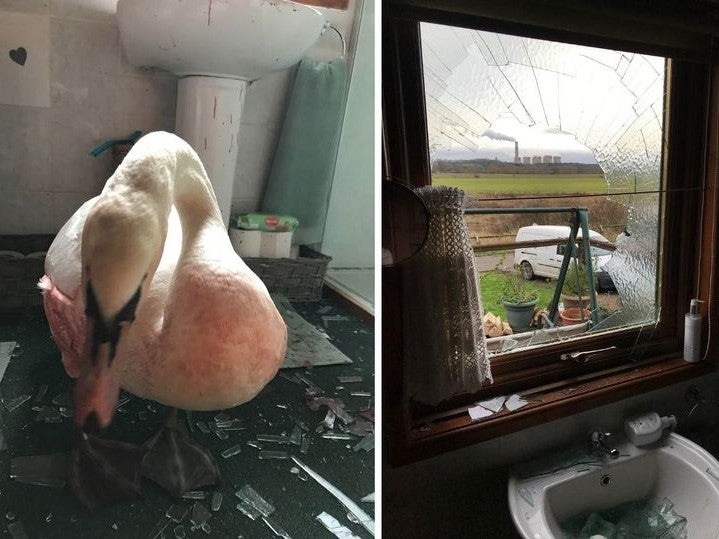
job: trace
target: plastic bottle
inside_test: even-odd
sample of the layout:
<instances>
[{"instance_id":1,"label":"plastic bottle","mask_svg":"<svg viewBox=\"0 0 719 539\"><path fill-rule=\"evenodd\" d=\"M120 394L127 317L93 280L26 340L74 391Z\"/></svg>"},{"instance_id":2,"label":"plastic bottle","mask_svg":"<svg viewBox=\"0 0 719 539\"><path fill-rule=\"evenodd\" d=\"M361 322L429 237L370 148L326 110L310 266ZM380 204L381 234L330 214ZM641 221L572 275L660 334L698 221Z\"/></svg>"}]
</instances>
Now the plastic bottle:
<instances>
[{"instance_id":1,"label":"plastic bottle","mask_svg":"<svg viewBox=\"0 0 719 539\"><path fill-rule=\"evenodd\" d=\"M698 311L699 305L703 301L696 299L692 299L690 303L690 307L689 311L685 316L684 345L684 351L683 356L685 361L690 362L698 362L701 358L701 329L702 323L701 316Z\"/></svg>"}]
</instances>

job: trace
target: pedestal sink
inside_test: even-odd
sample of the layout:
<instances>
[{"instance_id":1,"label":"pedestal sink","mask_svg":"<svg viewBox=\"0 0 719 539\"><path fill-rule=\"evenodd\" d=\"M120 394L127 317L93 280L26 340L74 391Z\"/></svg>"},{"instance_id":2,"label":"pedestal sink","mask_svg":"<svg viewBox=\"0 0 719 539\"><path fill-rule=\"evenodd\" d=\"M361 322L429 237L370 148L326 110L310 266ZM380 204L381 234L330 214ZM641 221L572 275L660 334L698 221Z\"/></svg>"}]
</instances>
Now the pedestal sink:
<instances>
[{"instance_id":1,"label":"pedestal sink","mask_svg":"<svg viewBox=\"0 0 719 539\"><path fill-rule=\"evenodd\" d=\"M670 499L677 513L686 519L687 536L691 539L716 539L719 535L719 517L716 512L719 505L719 462L703 448L676 433L668 433L662 440L650 446L636 447L622 437L612 445L620 452L617 458L595 458L579 450L556 454L517 466L512 472L508 484L508 497L511 514L519 534L525 539L540 539L566 537L562 523L573 517L602 512L634 501Z\"/></svg>"},{"instance_id":2,"label":"pedestal sink","mask_svg":"<svg viewBox=\"0 0 719 539\"><path fill-rule=\"evenodd\" d=\"M118 0L117 17L123 47L129 62L134 66L160 68L179 75L176 118L176 133L190 143L200 156L212 181L224 220L228 224L235 171L240 121L247 84L272 72L283 70L297 63L328 26L321 12L304 5L284 0Z\"/></svg>"}]
</instances>

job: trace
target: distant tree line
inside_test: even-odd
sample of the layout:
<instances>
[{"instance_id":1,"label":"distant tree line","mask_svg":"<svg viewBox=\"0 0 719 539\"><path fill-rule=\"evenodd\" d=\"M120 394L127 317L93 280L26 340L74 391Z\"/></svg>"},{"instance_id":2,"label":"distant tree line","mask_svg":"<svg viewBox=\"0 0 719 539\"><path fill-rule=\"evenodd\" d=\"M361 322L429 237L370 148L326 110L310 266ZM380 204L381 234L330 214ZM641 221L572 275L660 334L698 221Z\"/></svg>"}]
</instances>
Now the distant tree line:
<instances>
[{"instance_id":1,"label":"distant tree line","mask_svg":"<svg viewBox=\"0 0 719 539\"><path fill-rule=\"evenodd\" d=\"M435 160L432 166L432 173L448 173L472 175L491 174L603 174L601 167L597 164L571 163L519 164L489 159L474 159L472 160Z\"/></svg>"}]
</instances>

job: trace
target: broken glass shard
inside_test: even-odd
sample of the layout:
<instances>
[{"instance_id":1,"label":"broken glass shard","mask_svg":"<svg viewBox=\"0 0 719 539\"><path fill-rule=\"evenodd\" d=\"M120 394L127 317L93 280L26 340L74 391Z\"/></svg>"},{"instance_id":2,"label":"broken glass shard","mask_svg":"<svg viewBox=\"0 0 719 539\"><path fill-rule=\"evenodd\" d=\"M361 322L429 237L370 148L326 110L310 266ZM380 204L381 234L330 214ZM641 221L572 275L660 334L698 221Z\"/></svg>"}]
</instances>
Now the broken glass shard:
<instances>
[{"instance_id":1,"label":"broken glass shard","mask_svg":"<svg viewBox=\"0 0 719 539\"><path fill-rule=\"evenodd\" d=\"M197 421L196 424L200 431L204 434L209 434L210 430L207 425L204 421Z\"/></svg>"},{"instance_id":2,"label":"broken glass shard","mask_svg":"<svg viewBox=\"0 0 719 539\"><path fill-rule=\"evenodd\" d=\"M362 498L360 501L370 503L374 503L375 501L375 492L371 493Z\"/></svg>"},{"instance_id":3,"label":"broken glass shard","mask_svg":"<svg viewBox=\"0 0 719 539\"><path fill-rule=\"evenodd\" d=\"M261 514L259 511L243 500L239 502L236 506L237 509L248 517L252 520L255 520L261 516Z\"/></svg>"},{"instance_id":4,"label":"broken glass shard","mask_svg":"<svg viewBox=\"0 0 719 539\"><path fill-rule=\"evenodd\" d=\"M259 434L256 436L256 440L262 442L267 442L285 444L290 443L290 439L285 435L263 434Z\"/></svg>"},{"instance_id":5,"label":"broken glass shard","mask_svg":"<svg viewBox=\"0 0 719 539\"><path fill-rule=\"evenodd\" d=\"M238 443L237 445L232 446L221 453L222 458L228 458L238 454L241 452L241 447Z\"/></svg>"},{"instance_id":6,"label":"broken glass shard","mask_svg":"<svg viewBox=\"0 0 719 539\"><path fill-rule=\"evenodd\" d=\"M354 439L352 435L345 433L330 432L326 432L320 436L325 439L336 440L352 440Z\"/></svg>"},{"instance_id":7,"label":"broken glass shard","mask_svg":"<svg viewBox=\"0 0 719 539\"><path fill-rule=\"evenodd\" d=\"M49 523L51 522L53 518L53 514L51 513L49 513L45 518L45 522Z\"/></svg>"},{"instance_id":8,"label":"broken glass shard","mask_svg":"<svg viewBox=\"0 0 719 539\"><path fill-rule=\"evenodd\" d=\"M10 478L21 483L43 486L61 488L67 483L70 466L70 453L54 453L56 454L39 455L19 457L12 459L10 465Z\"/></svg>"},{"instance_id":9,"label":"broken glass shard","mask_svg":"<svg viewBox=\"0 0 719 539\"><path fill-rule=\"evenodd\" d=\"M16 515L14 512L10 511L8 511L5 516L7 520L13 521L16 517Z\"/></svg>"},{"instance_id":10,"label":"broken glass shard","mask_svg":"<svg viewBox=\"0 0 719 539\"><path fill-rule=\"evenodd\" d=\"M213 512L219 511L220 508L222 504L223 499L223 495L221 492L217 491L213 493L211 504L211 508Z\"/></svg>"},{"instance_id":11,"label":"broken glass shard","mask_svg":"<svg viewBox=\"0 0 719 539\"><path fill-rule=\"evenodd\" d=\"M158 521L151 531L149 535L149 539L156 539L164 537L164 531L169 525L171 521L164 516L160 521Z\"/></svg>"},{"instance_id":12,"label":"broken glass shard","mask_svg":"<svg viewBox=\"0 0 719 539\"><path fill-rule=\"evenodd\" d=\"M354 391L350 393L351 396L360 397L370 397L373 395L369 392L365 391Z\"/></svg>"},{"instance_id":13,"label":"broken glass shard","mask_svg":"<svg viewBox=\"0 0 719 539\"><path fill-rule=\"evenodd\" d=\"M229 437L229 436L225 431L221 430L217 430L216 432L215 430L215 434L219 439L223 440L227 440Z\"/></svg>"},{"instance_id":14,"label":"broken glass shard","mask_svg":"<svg viewBox=\"0 0 719 539\"><path fill-rule=\"evenodd\" d=\"M520 497L526 501L530 506L534 507L533 497L531 492L527 489L527 488L523 487L518 489L518 493Z\"/></svg>"},{"instance_id":15,"label":"broken glass shard","mask_svg":"<svg viewBox=\"0 0 719 539\"><path fill-rule=\"evenodd\" d=\"M307 454L311 441L308 435L303 435L302 440L300 451L303 454Z\"/></svg>"},{"instance_id":16,"label":"broken glass shard","mask_svg":"<svg viewBox=\"0 0 719 539\"><path fill-rule=\"evenodd\" d=\"M467 410L471 420L474 421L478 421L491 416L495 413L480 406L469 407Z\"/></svg>"},{"instance_id":17,"label":"broken glass shard","mask_svg":"<svg viewBox=\"0 0 719 539\"><path fill-rule=\"evenodd\" d=\"M6 342L0 342L0 381L3 379L6 369L10 361L13 352L17 346L17 342L13 341Z\"/></svg>"},{"instance_id":18,"label":"broken glass shard","mask_svg":"<svg viewBox=\"0 0 719 539\"><path fill-rule=\"evenodd\" d=\"M194 427L194 423L191 411L185 410L186 421L188 429L190 433L194 433L195 431Z\"/></svg>"},{"instance_id":19,"label":"broken glass shard","mask_svg":"<svg viewBox=\"0 0 719 539\"><path fill-rule=\"evenodd\" d=\"M276 404L276 407L281 409L285 409L285 410L289 409L289 406L286 404Z\"/></svg>"},{"instance_id":20,"label":"broken glass shard","mask_svg":"<svg viewBox=\"0 0 719 539\"><path fill-rule=\"evenodd\" d=\"M20 406L29 400L30 400L31 396L29 395L21 395L5 403L5 407L9 412L13 412L15 410Z\"/></svg>"},{"instance_id":21,"label":"broken glass shard","mask_svg":"<svg viewBox=\"0 0 719 539\"><path fill-rule=\"evenodd\" d=\"M327 413L323 421L323 425L327 428L329 429L333 429L336 417L336 416L332 410L328 408Z\"/></svg>"},{"instance_id":22,"label":"broken glass shard","mask_svg":"<svg viewBox=\"0 0 719 539\"><path fill-rule=\"evenodd\" d=\"M528 401L524 399L520 396L515 394L510 396L507 400L505 404L506 408L510 411L514 411L527 405Z\"/></svg>"},{"instance_id":23,"label":"broken glass shard","mask_svg":"<svg viewBox=\"0 0 719 539\"><path fill-rule=\"evenodd\" d=\"M185 539L187 535L186 536L186 531L184 526L182 525L177 525L173 530L174 537L177 539Z\"/></svg>"},{"instance_id":24,"label":"broken glass shard","mask_svg":"<svg viewBox=\"0 0 719 539\"><path fill-rule=\"evenodd\" d=\"M258 511L264 516L268 516L275 511L275 508L268 502L248 484L246 484L234 494L239 498Z\"/></svg>"},{"instance_id":25,"label":"broken glass shard","mask_svg":"<svg viewBox=\"0 0 719 539\"><path fill-rule=\"evenodd\" d=\"M59 394L50 401L57 406L72 407L73 403L72 397L69 391L64 392Z\"/></svg>"},{"instance_id":26,"label":"broken glass shard","mask_svg":"<svg viewBox=\"0 0 719 539\"><path fill-rule=\"evenodd\" d=\"M345 375L343 376L341 375L336 377L340 383L353 383L360 382L364 381L362 376L354 375Z\"/></svg>"},{"instance_id":27,"label":"broken glass shard","mask_svg":"<svg viewBox=\"0 0 719 539\"><path fill-rule=\"evenodd\" d=\"M302 435L302 431L299 425L295 425L289 439L291 444L299 446L301 445Z\"/></svg>"},{"instance_id":28,"label":"broken glass shard","mask_svg":"<svg viewBox=\"0 0 719 539\"><path fill-rule=\"evenodd\" d=\"M340 539L361 539L346 527L342 525L339 521L327 513L323 512L316 517L316 518L327 530Z\"/></svg>"},{"instance_id":29,"label":"broken glass shard","mask_svg":"<svg viewBox=\"0 0 719 539\"><path fill-rule=\"evenodd\" d=\"M295 457L291 457L293 461L339 501L344 505L346 509L352 513L358 518L361 525L374 536L375 532L374 527L375 527L373 519L366 513L355 503L341 491L301 461Z\"/></svg>"},{"instance_id":30,"label":"broken glass shard","mask_svg":"<svg viewBox=\"0 0 719 539\"><path fill-rule=\"evenodd\" d=\"M129 396L125 395L119 398L117 403L116 408L119 408L128 403L131 399ZM52 403L55 403L54 399Z\"/></svg>"},{"instance_id":31,"label":"broken glass shard","mask_svg":"<svg viewBox=\"0 0 719 539\"><path fill-rule=\"evenodd\" d=\"M361 441L354 446L353 451L356 452L362 450L368 452L374 449L374 435L369 435L364 437Z\"/></svg>"},{"instance_id":32,"label":"broken glass shard","mask_svg":"<svg viewBox=\"0 0 719 539\"><path fill-rule=\"evenodd\" d=\"M34 401L37 402L41 401L44 397L48 389L48 385L47 384L43 384L38 387L38 388Z\"/></svg>"},{"instance_id":33,"label":"broken glass shard","mask_svg":"<svg viewBox=\"0 0 719 539\"><path fill-rule=\"evenodd\" d=\"M351 320L346 316L340 315L329 315L327 316L322 316L322 321L325 328L328 328L329 322L338 322L347 321Z\"/></svg>"},{"instance_id":34,"label":"broken glass shard","mask_svg":"<svg viewBox=\"0 0 719 539\"><path fill-rule=\"evenodd\" d=\"M13 539L28 539L28 536L21 521L17 521L8 525L8 530Z\"/></svg>"},{"instance_id":35,"label":"broken glass shard","mask_svg":"<svg viewBox=\"0 0 719 539\"><path fill-rule=\"evenodd\" d=\"M215 428L223 430L244 430L247 428L243 426L243 421L240 419L233 419L231 420L223 421L215 423Z\"/></svg>"},{"instance_id":36,"label":"broken glass shard","mask_svg":"<svg viewBox=\"0 0 719 539\"><path fill-rule=\"evenodd\" d=\"M65 418L69 418L73 417L73 409L71 408L60 407L59 410L61 416Z\"/></svg>"},{"instance_id":37,"label":"broken glass shard","mask_svg":"<svg viewBox=\"0 0 719 539\"><path fill-rule=\"evenodd\" d=\"M214 421L217 422L228 421L232 419L230 415L225 412L220 412L214 416Z\"/></svg>"},{"instance_id":38,"label":"broken glass shard","mask_svg":"<svg viewBox=\"0 0 719 539\"><path fill-rule=\"evenodd\" d=\"M505 396L501 396L495 398L477 403L480 406L495 413L500 411L505 402L506 398Z\"/></svg>"},{"instance_id":39,"label":"broken glass shard","mask_svg":"<svg viewBox=\"0 0 719 539\"><path fill-rule=\"evenodd\" d=\"M191 514L191 521L194 526L199 527L204 523L211 517L211 513L198 501L193 504Z\"/></svg>"},{"instance_id":40,"label":"broken glass shard","mask_svg":"<svg viewBox=\"0 0 719 539\"><path fill-rule=\"evenodd\" d=\"M278 523L273 519L263 516L262 520L270 529L274 533L276 537L279 537L283 539L291 539L291 537L284 529L280 527Z\"/></svg>"},{"instance_id":41,"label":"broken glass shard","mask_svg":"<svg viewBox=\"0 0 719 539\"><path fill-rule=\"evenodd\" d=\"M262 450L257 457L261 460L266 460L275 459L282 460L288 458L288 453L285 451L274 451Z\"/></svg>"},{"instance_id":42,"label":"broken glass shard","mask_svg":"<svg viewBox=\"0 0 719 539\"><path fill-rule=\"evenodd\" d=\"M205 534L209 535L211 532L211 527L209 523L208 522L204 522L200 527Z\"/></svg>"},{"instance_id":43,"label":"broken glass shard","mask_svg":"<svg viewBox=\"0 0 719 539\"><path fill-rule=\"evenodd\" d=\"M52 406L47 405L45 406L41 406L35 418L35 421L40 422L53 423L57 423L62 422L62 415L56 408Z\"/></svg>"},{"instance_id":44,"label":"broken glass shard","mask_svg":"<svg viewBox=\"0 0 719 539\"><path fill-rule=\"evenodd\" d=\"M165 516L175 523L180 523L184 519L186 515L188 510L186 506L176 504L172 504L166 511Z\"/></svg>"},{"instance_id":45,"label":"broken glass shard","mask_svg":"<svg viewBox=\"0 0 719 539\"><path fill-rule=\"evenodd\" d=\"M183 500L184 499L201 500L204 500L206 496L204 491L189 491L182 495Z\"/></svg>"},{"instance_id":46,"label":"broken glass shard","mask_svg":"<svg viewBox=\"0 0 719 539\"><path fill-rule=\"evenodd\" d=\"M247 444L247 445L257 449L262 449L261 445L260 445L256 442L252 441L248 441Z\"/></svg>"}]
</instances>

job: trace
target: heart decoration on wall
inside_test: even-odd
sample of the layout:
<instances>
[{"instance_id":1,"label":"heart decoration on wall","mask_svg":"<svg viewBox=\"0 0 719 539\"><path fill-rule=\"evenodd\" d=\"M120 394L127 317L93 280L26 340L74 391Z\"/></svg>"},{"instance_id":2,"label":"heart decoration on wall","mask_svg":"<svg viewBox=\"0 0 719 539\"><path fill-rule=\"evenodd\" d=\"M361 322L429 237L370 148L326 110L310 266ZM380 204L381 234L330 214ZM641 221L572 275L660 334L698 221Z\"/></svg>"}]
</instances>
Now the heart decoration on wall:
<instances>
[{"instance_id":1,"label":"heart decoration on wall","mask_svg":"<svg viewBox=\"0 0 719 539\"><path fill-rule=\"evenodd\" d=\"M20 65L20 66L24 66L27 58L27 50L23 47L18 47L17 49L13 49L9 51L9 56L12 61Z\"/></svg>"}]
</instances>

